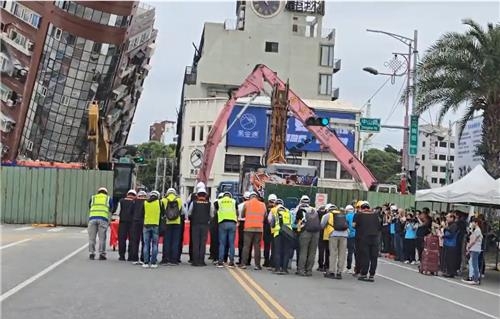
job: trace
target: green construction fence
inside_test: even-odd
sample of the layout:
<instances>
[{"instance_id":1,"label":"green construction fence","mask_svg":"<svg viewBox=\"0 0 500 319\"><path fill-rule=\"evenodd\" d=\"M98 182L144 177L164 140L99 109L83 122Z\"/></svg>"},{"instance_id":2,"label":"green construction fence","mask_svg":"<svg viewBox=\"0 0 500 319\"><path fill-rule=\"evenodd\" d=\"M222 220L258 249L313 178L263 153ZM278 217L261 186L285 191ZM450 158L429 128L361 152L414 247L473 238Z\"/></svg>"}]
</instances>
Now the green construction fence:
<instances>
[{"instance_id":1,"label":"green construction fence","mask_svg":"<svg viewBox=\"0 0 500 319\"><path fill-rule=\"evenodd\" d=\"M83 226L87 224L88 216L88 206L91 195L95 194L100 186L107 187L111 195L113 187L113 171L46 168L18 167L0 167L1 213L1 222L16 224L48 224L70 226Z\"/></svg>"}]
</instances>

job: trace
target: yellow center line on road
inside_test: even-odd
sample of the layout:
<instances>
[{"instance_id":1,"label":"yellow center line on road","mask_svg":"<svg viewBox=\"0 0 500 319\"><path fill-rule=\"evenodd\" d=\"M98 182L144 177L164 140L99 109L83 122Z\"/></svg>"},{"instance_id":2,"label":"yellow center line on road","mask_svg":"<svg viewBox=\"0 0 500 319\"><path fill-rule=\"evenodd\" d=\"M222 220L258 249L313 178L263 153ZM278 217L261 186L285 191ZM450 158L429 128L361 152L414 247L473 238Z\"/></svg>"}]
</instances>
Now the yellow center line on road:
<instances>
[{"instance_id":1,"label":"yellow center line on road","mask_svg":"<svg viewBox=\"0 0 500 319\"><path fill-rule=\"evenodd\" d=\"M231 274L236 280L244 289L255 301L268 316L271 319L279 319L278 315L276 315L262 299L247 285L242 278L239 277L233 269L228 269L230 274Z\"/></svg>"},{"instance_id":2,"label":"yellow center line on road","mask_svg":"<svg viewBox=\"0 0 500 319\"><path fill-rule=\"evenodd\" d=\"M239 269L236 270L251 284L249 285L251 285L270 303L287 319L294 319L294 317L288 312L273 298L259 285L243 270Z\"/></svg>"}]
</instances>

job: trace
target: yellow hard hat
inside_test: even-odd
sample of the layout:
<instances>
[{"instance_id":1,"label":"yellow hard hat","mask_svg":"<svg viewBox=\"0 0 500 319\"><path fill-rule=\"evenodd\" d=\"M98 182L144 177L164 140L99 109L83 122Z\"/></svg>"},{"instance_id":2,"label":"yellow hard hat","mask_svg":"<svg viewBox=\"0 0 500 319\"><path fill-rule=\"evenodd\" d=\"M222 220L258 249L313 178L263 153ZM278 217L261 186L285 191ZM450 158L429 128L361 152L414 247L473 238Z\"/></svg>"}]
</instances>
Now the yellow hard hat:
<instances>
[{"instance_id":1,"label":"yellow hard hat","mask_svg":"<svg viewBox=\"0 0 500 319\"><path fill-rule=\"evenodd\" d=\"M359 199L356 203L355 207L358 208L360 208L364 201L360 200Z\"/></svg>"}]
</instances>

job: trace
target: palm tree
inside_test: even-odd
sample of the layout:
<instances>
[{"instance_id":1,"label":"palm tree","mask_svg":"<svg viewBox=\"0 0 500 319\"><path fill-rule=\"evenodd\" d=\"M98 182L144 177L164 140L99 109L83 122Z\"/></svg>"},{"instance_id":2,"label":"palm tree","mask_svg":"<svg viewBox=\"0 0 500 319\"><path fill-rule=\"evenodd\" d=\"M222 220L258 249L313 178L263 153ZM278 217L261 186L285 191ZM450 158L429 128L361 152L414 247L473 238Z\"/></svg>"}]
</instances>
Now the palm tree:
<instances>
[{"instance_id":1,"label":"palm tree","mask_svg":"<svg viewBox=\"0 0 500 319\"><path fill-rule=\"evenodd\" d=\"M440 105L438 122L450 111L457 112L461 106L465 105L465 112L458 124L458 133L460 137L468 120L472 118L477 111L483 111L482 142L476 153L482 156L485 169L495 178L500 178L500 24L488 24L486 31L477 23L469 19L461 21L469 28L465 33L450 32L445 34L428 49L418 68L419 79L417 83L416 100L416 113L421 114L436 104Z\"/></svg>"}]
</instances>

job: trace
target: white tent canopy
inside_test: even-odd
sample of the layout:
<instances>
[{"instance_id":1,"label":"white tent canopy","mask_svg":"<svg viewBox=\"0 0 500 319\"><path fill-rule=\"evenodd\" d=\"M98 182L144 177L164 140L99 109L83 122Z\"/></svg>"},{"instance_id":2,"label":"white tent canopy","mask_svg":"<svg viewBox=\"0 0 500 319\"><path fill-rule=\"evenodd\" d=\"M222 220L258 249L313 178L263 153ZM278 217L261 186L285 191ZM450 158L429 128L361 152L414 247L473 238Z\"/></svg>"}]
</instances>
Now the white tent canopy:
<instances>
[{"instance_id":1,"label":"white tent canopy","mask_svg":"<svg viewBox=\"0 0 500 319\"><path fill-rule=\"evenodd\" d=\"M500 179L498 180L493 179L485 170L481 165L477 165L471 172L456 182L446 186L434 189L421 190L416 192L416 201L429 201L449 203L466 203L488 205L500 205Z\"/></svg>"}]
</instances>

